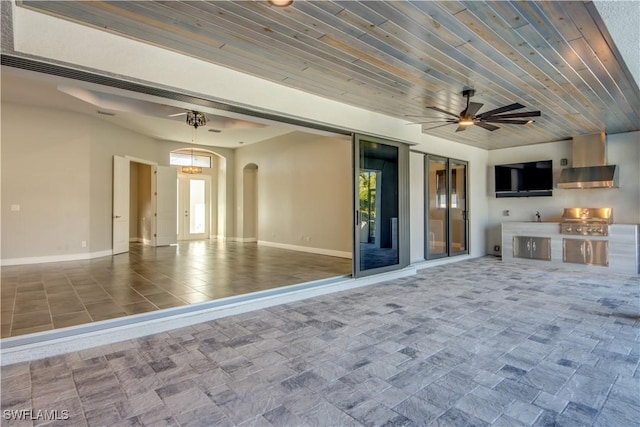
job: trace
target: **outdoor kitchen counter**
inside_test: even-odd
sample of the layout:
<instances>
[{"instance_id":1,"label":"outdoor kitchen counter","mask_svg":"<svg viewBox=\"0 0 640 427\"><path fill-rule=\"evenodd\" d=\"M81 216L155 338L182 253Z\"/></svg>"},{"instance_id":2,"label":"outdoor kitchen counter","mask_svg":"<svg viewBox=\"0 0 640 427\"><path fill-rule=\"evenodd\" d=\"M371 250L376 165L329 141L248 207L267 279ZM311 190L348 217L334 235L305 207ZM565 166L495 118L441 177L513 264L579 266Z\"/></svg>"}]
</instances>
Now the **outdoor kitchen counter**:
<instances>
[{"instance_id":1,"label":"outdoor kitchen counter","mask_svg":"<svg viewBox=\"0 0 640 427\"><path fill-rule=\"evenodd\" d=\"M561 227L559 222L502 222L502 262L520 262L541 265L549 264L558 267L577 270L591 269L595 270L638 275L640 271L640 224L609 224L609 236L587 236L565 235L561 234ZM571 239L604 240L609 242L609 267L567 263L563 262L563 238ZM513 239L516 236L544 237L550 238L551 256L551 261L531 259L514 258L513 245Z\"/></svg>"}]
</instances>

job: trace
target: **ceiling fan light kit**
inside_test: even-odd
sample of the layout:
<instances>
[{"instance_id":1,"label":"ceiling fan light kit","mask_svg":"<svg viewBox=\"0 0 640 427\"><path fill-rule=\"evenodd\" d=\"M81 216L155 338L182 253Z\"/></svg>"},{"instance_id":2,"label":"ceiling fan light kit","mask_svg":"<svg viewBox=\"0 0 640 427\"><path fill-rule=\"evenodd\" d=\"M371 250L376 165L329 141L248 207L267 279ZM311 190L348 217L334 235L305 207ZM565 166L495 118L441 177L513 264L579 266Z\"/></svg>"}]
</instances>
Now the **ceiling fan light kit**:
<instances>
[{"instance_id":1,"label":"ceiling fan light kit","mask_svg":"<svg viewBox=\"0 0 640 427\"><path fill-rule=\"evenodd\" d=\"M456 118L441 118L446 123L424 130L430 130L450 124L457 124L456 132L464 131L470 126L475 125L489 131L494 131L501 128L491 123L523 125L534 123L534 120L529 118L542 115L540 111L530 111L514 113L508 113L512 111L525 108L523 104L515 103L491 110L483 113L477 114L484 104L480 103L470 102L470 98L475 95L475 89L466 89L462 91L462 95L466 100L466 108L458 114L433 106L427 108ZM434 122L423 122L426 123L436 123Z\"/></svg>"}]
</instances>

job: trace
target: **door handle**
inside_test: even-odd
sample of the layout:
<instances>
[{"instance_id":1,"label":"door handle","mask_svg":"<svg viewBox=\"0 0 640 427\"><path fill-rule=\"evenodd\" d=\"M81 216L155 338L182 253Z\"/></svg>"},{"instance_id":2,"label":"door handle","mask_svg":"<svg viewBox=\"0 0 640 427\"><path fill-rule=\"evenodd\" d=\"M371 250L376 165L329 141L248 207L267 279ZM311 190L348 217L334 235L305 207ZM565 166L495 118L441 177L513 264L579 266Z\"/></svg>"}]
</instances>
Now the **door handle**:
<instances>
[{"instance_id":1,"label":"door handle","mask_svg":"<svg viewBox=\"0 0 640 427\"><path fill-rule=\"evenodd\" d=\"M122 217L118 215L117 215L113 217L115 218L113 219L117 219Z\"/></svg>"},{"instance_id":2,"label":"door handle","mask_svg":"<svg viewBox=\"0 0 640 427\"><path fill-rule=\"evenodd\" d=\"M535 242L536 241L532 242L532 246L534 253L536 250L536 246Z\"/></svg>"}]
</instances>

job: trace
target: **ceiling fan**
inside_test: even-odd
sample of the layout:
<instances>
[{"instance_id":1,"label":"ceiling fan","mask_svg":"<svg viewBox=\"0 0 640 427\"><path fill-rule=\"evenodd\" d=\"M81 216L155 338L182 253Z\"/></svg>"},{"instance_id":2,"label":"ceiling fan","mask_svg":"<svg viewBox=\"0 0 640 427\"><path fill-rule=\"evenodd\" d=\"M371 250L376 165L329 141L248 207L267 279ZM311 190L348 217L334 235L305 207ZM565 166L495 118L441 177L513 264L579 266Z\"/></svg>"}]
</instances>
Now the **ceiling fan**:
<instances>
[{"instance_id":1,"label":"ceiling fan","mask_svg":"<svg viewBox=\"0 0 640 427\"><path fill-rule=\"evenodd\" d=\"M518 103L515 103L482 113L476 114L481 108L485 104L470 102L470 97L474 96L476 90L470 89L464 89L461 96L466 97L466 108L458 114L433 106L426 107L456 118L455 119L440 117L428 117L441 120L437 121L417 122L415 124L441 123L443 120L447 122L441 125L425 129L425 131L452 124L458 124L456 132L465 131L470 125L475 125L490 131L494 131L501 128L490 123L513 124L522 125L535 122L530 117L541 116L541 111L531 111L515 113L501 114L516 110L526 107ZM409 117L417 117L428 118L423 116L406 116Z\"/></svg>"}]
</instances>

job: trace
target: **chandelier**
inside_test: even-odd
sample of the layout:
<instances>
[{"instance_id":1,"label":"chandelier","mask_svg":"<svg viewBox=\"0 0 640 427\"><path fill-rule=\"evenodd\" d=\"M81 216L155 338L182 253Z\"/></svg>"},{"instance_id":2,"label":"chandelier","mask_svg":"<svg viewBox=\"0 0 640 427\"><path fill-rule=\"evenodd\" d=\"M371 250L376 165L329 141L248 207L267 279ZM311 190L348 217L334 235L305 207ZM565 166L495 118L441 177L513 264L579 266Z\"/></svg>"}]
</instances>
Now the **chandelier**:
<instances>
[{"instance_id":1,"label":"chandelier","mask_svg":"<svg viewBox=\"0 0 640 427\"><path fill-rule=\"evenodd\" d=\"M196 129L201 126L207 125L206 124L206 119L204 114L200 112L194 110L192 111L188 111L186 117L186 122L189 126L193 126Z\"/></svg>"},{"instance_id":2,"label":"chandelier","mask_svg":"<svg viewBox=\"0 0 640 427\"><path fill-rule=\"evenodd\" d=\"M191 164L188 166L184 166L180 169L183 173L192 174L198 174L202 173L202 167L195 166L195 162L194 151L195 150L191 149Z\"/></svg>"}]
</instances>

